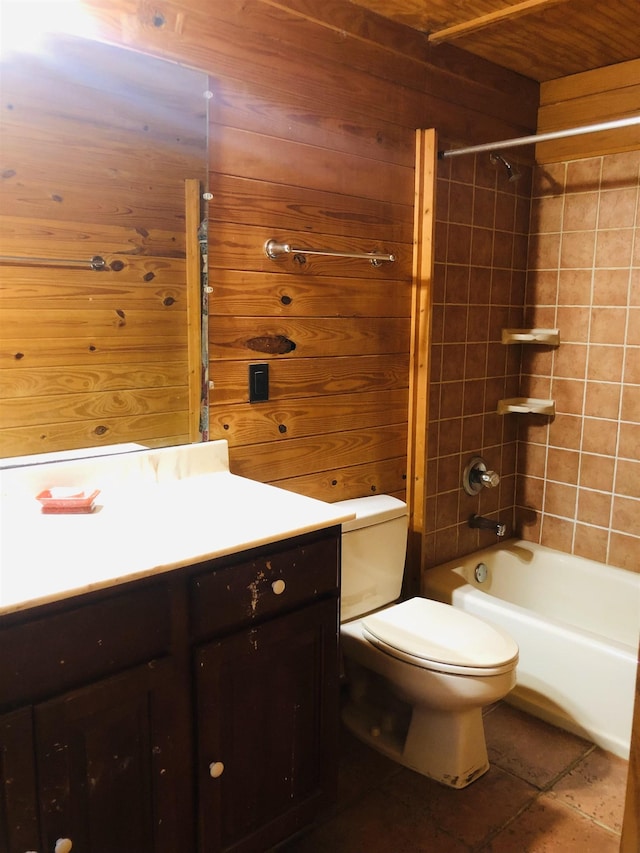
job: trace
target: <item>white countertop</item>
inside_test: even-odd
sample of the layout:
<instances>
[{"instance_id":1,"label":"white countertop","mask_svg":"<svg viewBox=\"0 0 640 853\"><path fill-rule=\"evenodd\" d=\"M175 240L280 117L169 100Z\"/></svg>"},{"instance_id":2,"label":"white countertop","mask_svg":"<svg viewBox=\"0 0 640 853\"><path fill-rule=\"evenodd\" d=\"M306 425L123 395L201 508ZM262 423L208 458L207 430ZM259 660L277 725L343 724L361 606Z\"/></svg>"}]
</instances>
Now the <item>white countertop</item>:
<instances>
[{"instance_id":1,"label":"white countertop","mask_svg":"<svg viewBox=\"0 0 640 853\"><path fill-rule=\"evenodd\" d=\"M329 504L229 473L226 442L144 451L124 456L15 469L3 472L0 526L0 615L170 570L338 524L354 516ZM91 514L43 514L35 496L44 488L67 486L102 489Z\"/></svg>"}]
</instances>

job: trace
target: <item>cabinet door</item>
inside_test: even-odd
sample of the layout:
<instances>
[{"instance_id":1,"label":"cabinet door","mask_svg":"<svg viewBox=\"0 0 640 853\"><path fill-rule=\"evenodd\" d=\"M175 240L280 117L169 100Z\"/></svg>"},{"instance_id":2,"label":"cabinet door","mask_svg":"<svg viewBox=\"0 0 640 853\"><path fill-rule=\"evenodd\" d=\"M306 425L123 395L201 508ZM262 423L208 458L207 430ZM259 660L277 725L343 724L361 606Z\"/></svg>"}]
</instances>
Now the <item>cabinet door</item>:
<instances>
[{"instance_id":1,"label":"cabinet door","mask_svg":"<svg viewBox=\"0 0 640 853\"><path fill-rule=\"evenodd\" d=\"M320 807L334 798L337 778L338 686L337 650L338 628L337 601L333 598L201 647L197 654L199 824L201 853L216 853L228 850L261 853L313 820Z\"/></svg>"},{"instance_id":2,"label":"cabinet door","mask_svg":"<svg viewBox=\"0 0 640 853\"><path fill-rule=\"evenodd\" d=\"M28 850L40 850L40 842L37 815L36 777L33 738L33 724L32 709L30 707L0 716L0 782L2 786L0 793L0 853L23 853Z\"/></svg>"},{"instance_id":3,"label":"cabinet door","mask_svg":"<svg viewBox=\"0 0 640 853\"><path fill-rule=\"evenodd\" d=\"M178 694L182 694L169 662L153 662L34 707L40 805L44 850L53 850L57 837L71 838L74 849L87 853L170 853L190 847L189 825L191 821L189 775L183 760L189 753L187 722Z\"/></svg>"}]
</instances>

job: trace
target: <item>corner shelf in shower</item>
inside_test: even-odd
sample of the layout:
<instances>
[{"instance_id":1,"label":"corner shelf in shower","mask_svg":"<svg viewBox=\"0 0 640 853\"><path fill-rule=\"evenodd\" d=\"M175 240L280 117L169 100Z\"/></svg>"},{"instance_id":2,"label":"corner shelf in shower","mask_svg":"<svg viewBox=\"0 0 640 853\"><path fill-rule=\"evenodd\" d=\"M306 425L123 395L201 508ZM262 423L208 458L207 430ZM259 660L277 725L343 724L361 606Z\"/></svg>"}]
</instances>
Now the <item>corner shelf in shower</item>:
<instances>
[{"instance_id":1,"label":"corner shelf in shower","mask_svg":"<svg viewBox=\"0 0 640 853\"><path fill-rule=\"evenodd\" d=\"M522 398L511 398L498 401L497 413L500 415L511 413L530 413L555 416L555 401L553 400L520 397Z\"/></svg>"},{"instance_id":2,"label":"corner shelf in shower","mask_svg":"<svg viewBox=\"0 0 640 853\"><path fill-rule=\"evenodd\" d=\"M537 328L521 329L507 328L502 330L502 344L526 343L535 344L542 344L554 346L559 346L560 341L558 329L547 329Z\"/></svg>"}]
</instances>

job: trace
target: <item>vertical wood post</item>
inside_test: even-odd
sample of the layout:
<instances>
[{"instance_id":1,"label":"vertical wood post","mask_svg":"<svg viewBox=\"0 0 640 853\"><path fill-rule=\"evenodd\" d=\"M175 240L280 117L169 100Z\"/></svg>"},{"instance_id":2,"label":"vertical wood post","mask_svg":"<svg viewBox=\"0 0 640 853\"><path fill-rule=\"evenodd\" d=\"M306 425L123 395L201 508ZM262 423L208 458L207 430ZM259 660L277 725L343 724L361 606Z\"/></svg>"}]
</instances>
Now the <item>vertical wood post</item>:
<instances>
[{"instance_id":1,"label":"vertical wood post","mask_svg":"<svg viewBox=\"0 0 640 853\"><path fill-rule=\"evenodd\" d=\"M437 137L434 129L417 130L416 137L415 201L410 366L407 493L409 512L409 533L405 579L405 592L412 595L419 594L425 521L429 371L432 287L434 256L435 206L435 188L437 157Z\"/></svg>"},{"instance_id":2,"label":"vertical wood post","mask_svg":"<svg viewBox=\"0 0 640 853\"><path fill-rule=\"evenodd\" d=\"M626 799L621 838L620 853L636 853L640 848L640 650L639 648L636 681L635 701L632 728L630 755L626 794Z\"/></svg>"},{"instance_id":3,"label":"vertical wood post","mask_svg":"<svg viewBox=\"0 0 640 853\"><path fill-rule=\"evenodd\" d=\"M199 179L185 179L186 270L188 371L189 405L189 438L192 443L201 441L200 422L202 370L202 310L201 258L198 237L198 230L201 218L200 203L201 186Z\"/></svg>"}]
</instances>

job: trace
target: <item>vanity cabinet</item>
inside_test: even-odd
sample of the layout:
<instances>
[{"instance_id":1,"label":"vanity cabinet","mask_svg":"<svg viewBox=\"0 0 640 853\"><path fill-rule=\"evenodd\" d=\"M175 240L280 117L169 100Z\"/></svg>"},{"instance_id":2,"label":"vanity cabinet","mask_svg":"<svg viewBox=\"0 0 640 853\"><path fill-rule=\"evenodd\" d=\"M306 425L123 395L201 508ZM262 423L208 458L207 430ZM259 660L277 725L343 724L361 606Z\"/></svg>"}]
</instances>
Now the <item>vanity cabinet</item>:
<instances>
[{"instance_id":1,"label":"vanity cabinet","mask_svg":"<svg viewBox=\"0 0 640 853\"><path fill-rule=\"evenodd\" d=\"M0 706L25 702L21 707L0 715L0 766L2 786L0 797L0 852L53 851L58 838L70 838L74 849L96 853L172 853L181 846L190 816L189 806L175 797L183 785L189 744L188 705L178 688L181 676L170 654L171 614L169 588L162 582L119 593L77 598L73 604L42 607L15 620L0 621Z\"/></svg>"},{"instance_id":2,"label":"vanity cabinet","mask_svg":"<svg viewBox=\"0 0 640 853\"><path fill-rule=\"evenodd\" d=\"M288 549L256 554L253 559L194 577L191 589L192 619L196 644L194 652L197 712L198 800L200 853L264 851L308 824L321 807L329 802L337 784L338 682L337 638L339 631L337 603L339 541L332 536L298 542Z\"/></svg>"},{"instance_id":3,"label":"vanity cabinet","mask_svg":"<svg viewBox=\"0 0 640 853\"><path fill-rule=\"evenodd\" d=\"M202 646L196 656L198 708L198 779L201 853L217 853L221 851L263 851L309 823L333 787L335 715L326 713L326 693L333 698L329 706L334 708L333 693L337 679L333 638L335 613L330 601L305 608L295 614Z\"/></svg>"},{"instance_id":4,"label":"vanity cabinet","mask_svg":"<svg viewBox=\"0 0 640 853\"><path fill-rule=\"evenodd\" d=\"M69 838L81 853L173 853L177 851L263 853L311 822L320 809L334 799L337 781L339 528L335 527L226 557L0 618L0 853L52 853L57 838Z\"/></svg>"}]
</instances>

